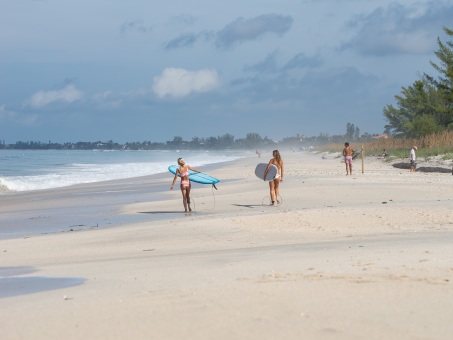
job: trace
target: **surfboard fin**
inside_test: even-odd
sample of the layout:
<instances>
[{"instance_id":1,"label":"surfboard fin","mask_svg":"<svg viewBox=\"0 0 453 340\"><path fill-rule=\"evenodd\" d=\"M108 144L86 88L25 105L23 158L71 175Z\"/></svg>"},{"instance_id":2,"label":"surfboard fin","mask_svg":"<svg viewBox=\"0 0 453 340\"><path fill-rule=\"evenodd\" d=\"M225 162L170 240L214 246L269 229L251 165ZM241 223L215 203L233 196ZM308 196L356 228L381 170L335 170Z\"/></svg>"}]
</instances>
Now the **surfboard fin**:
<instances>
[{"instance_id":1,"label":"surfboard fin","mask_svg":"<svg viewBox=\"0 0 453 340\"><path fill-rule=\"evenodd\" d=\"M218 190L214 183L211 185L217 190Z\"/></svg>"}]
</instances>

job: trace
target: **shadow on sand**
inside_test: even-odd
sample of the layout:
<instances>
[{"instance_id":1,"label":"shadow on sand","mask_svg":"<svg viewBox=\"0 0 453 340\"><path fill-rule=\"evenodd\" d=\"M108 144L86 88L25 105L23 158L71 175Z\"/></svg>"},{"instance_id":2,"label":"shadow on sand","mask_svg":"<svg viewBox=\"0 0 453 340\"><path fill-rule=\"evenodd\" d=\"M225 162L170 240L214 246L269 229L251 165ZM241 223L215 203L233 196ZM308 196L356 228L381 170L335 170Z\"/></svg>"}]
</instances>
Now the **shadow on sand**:
<instances>
[{"instance_id":1,"label":"shadow on sand","mask_svg":"<svg viewBox=\"0 0 453 340\"><path fill-rule=\"evenodd\" d=\"M416 167L416 172L423 172L430 173L434 172L439 173L452 173L453 175L453 169L451 169L440 167L435 167L431 166L429 167L423 166L425 167ZM405 169L409 170L410 169L410 165L409 163L402 162L400 163L396 163L391 165L394 167L400 169Z\"/></svg>"},{"instance_id":2,"label":"shadow on sand","mask_svg":"<svg viewBox=\"0 0 453 340\"><path fill-rule=\"evenodd\" d=\"M183 211L141 211L143 212L139 212L137 213L144 214L173 214L186 213Z\"/></svg>"},{"instance_id":3,"label":"shadow on sand","mask_svg":"<svg viewBox=\"0 0 453 340\"><path fill-rule=\"evenodd\" d=\"M66 288L80 285L84 283L87 279L74 277L56 277L34 276L16 276L19 275L29 274L37 271L31 267L0 267L0 298L5 298L29 294L46 291Z\"/></svg>"}]
</instances>

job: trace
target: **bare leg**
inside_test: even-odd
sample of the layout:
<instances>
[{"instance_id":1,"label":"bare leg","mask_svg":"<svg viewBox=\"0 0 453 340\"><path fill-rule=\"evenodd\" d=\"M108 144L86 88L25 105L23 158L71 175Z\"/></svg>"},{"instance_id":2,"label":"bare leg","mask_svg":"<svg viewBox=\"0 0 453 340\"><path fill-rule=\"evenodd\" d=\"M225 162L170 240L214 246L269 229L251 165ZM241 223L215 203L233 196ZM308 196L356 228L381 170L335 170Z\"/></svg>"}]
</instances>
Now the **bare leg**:
<instances>
[{"instance_id":1,"label":"bare leg","mask_svg":"<svg viewBox=\"0 0 453 340\"><path fill-rule=\"evenodd\" d=\"M275 198L277 202L277 204L280 204L280 202L278 198L279 198L279 188L280 180L278 179L276 179L272 182L274 182L275 194Z\"/></svg>"},{"instance_id":2,"label":"bare leg","mask_svg":"<svg viewBox=\"0 0 453 340\"><path fill-rule=\"evenodd\" d=\"M349 167L350 175L352 175L352 165L350 162Z\"/></svg>"},{"instance_id":3,"label":"bare leg","mask_svg":"<svg viewBox=\"0 0 453 340\"><path fill-rule=\"evenodd\" d=\"M348 164L345 160L346 171L346 175L350 174L348 172Z\"/></svg>"},{"instance_id":4,"label":"bare leg","mask_svg":"<svg viewBox=\"0 0 453 340\"><path fill-rule=\"evenodd\" d=\"M191 185L189 182L189 186L186 189L187 204L189 212L193 210L191 208L190 206L190 202L191 204L190 197Z\"/></svg>"},{"instance_id":5,"label":"bare leg","mask_svg":"<svg viewBox=\"0 0 453 340\"><path fill-rule=\"evenodd\" d=\"M269 183L270 191L271 201L271 205L274 205L275 200L275 196L274 181L270 181Z\"/></svg>"},{"instance_id":6,"label":"bare leg","mask_svg":"<svg viewBox=\"0 0 453 340\"><path fill-rule=\"evenodd\" d=\"M183 198L183 205L186 213L187 211L188 213L187 204L187 188L182 186L181 184L181 190Z\"/></svg>"}]
</instances>

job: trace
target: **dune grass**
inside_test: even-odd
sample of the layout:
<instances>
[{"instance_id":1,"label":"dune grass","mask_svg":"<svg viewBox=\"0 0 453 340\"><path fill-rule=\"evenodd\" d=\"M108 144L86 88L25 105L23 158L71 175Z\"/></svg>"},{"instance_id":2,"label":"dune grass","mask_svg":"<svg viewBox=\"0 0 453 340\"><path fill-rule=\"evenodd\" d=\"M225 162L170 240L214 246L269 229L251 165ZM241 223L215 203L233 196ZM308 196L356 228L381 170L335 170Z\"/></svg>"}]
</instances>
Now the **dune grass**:
<instances>
[{"instance_id":1,"label":"dune grass","mask_svg":"<svg viewBox=\"0 0 453 340\"><path fill-rule=\"evenodd\" d=\"M363 147L366 156L368 155L377 156L382 155L384 148L391 159L400 158L402 159L409 158L409 152L414 145L418 147L417 154L418 158L427 158L438 156L442 156L443 161L453 159L453 131L443 131L445 132L426 136L419 138L398 138L378 139L368 142L350 142L351 147L355 150L359 150ZM343 144L328 144L316 147L317 151L341 152L344 146Z\"/></svg>"}]
</instances>

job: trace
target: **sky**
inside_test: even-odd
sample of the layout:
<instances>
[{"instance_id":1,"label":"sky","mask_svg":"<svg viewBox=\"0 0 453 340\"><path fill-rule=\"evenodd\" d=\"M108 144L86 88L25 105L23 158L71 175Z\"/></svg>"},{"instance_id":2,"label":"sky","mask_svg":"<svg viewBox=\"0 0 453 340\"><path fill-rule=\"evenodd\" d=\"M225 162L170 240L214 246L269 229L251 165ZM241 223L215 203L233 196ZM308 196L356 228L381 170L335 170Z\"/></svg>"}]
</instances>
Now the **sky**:
<instances>
[{"instance_id":1,"label":"sky","mask_svg":"<svg viewBox=\"0 0 453 340\"><path fill-rule=\"evenodd\" d=\"M112 140L119 143L138 141L166 142L177 136L190 141L194 137L216 137L229 133L237 139L246 137L247 133L256 133L275 140L298 135L310 136L346 134L346 123L353 123L363 133L380 134L385 130L384 106L393 104L402 87L410 86L425 73L438 76L429 62L436 62L437 39L448 41L442 27L453 28L453 0L410 1L404 0L245 0L238 1L194 0L151 1L143 0L0 0L0 139L10 144L18 141L67 142Z\"/></svg>"}]
</instances>

